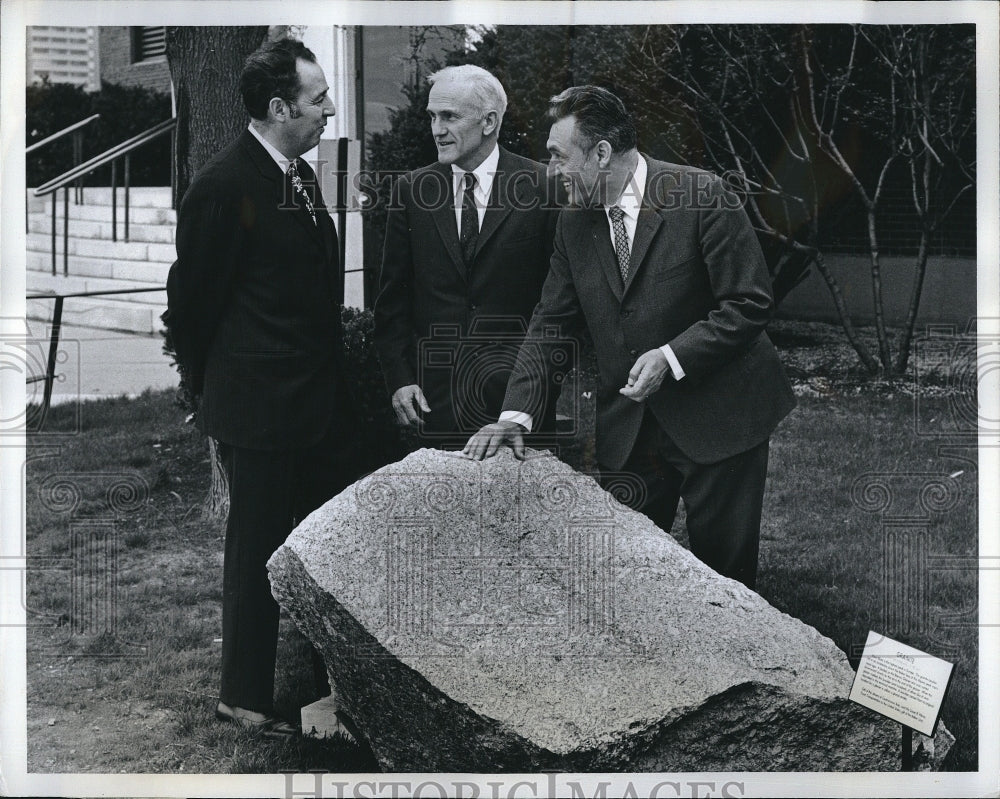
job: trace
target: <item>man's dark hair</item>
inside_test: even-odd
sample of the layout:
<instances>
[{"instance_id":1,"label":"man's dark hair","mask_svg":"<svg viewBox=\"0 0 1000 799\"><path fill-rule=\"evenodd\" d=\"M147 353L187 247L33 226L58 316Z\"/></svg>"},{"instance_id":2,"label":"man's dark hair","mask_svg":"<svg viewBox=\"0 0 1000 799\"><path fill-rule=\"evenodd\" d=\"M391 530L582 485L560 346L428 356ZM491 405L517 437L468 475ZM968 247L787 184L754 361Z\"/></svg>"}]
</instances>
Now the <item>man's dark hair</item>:
<instances>
[{"instance_id":1,"label":"man's dark hair","mask_svg":"<svg viewBox=\"0 0 1000 799\"><path fill-rule=\"evenodd\" d=\"M632 117L620 99L608 90L594 85L572 86L550 99L547 115L552 123L570 116L576 117L577 131L585 148L591 148L602 139L608 141L615 153L625 152L636 147L637 143L636 127Z\"/></svg>"},{"instance_id":2,"label":"man's dark hair","mask_svg":"<svg viewBox=\"0 0 1000 799\"><path fill-rule=\"evenodd\" d=\"M316 63L316 56L302 42L292 39L283 39L272 42L267 42L247 58L240 77L240 90L244 104L251 117L259 120L266 119L269 101L274 97L279 97L289 104L294 103L301 89L301 84L297 70L297 58Z\"/></svg>"}]
</instances>

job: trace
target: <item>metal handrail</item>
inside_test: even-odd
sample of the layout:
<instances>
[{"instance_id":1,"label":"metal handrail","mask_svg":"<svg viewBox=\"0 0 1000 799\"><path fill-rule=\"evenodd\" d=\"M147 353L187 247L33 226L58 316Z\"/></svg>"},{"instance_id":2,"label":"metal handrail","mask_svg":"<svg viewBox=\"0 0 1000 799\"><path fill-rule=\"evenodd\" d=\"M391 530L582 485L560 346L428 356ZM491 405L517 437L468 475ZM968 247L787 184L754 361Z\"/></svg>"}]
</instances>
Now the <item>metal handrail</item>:
<instances>
[{"instance_id":1,"label":"metal handrail","mask_svg":"<svg viewBox=\"0 0 1000 799\"><path fill-rule=\"evenodd\" d=\"M83 160L83 128L100 117L100 113L96 113L91 116L77 122L51 135L40 141L26 147L25 152L26 157L31 154L71 133L73 149L72 163L74 167ZM74 202L79 205L83 200L83 181L82 177L75 180L74 191ZM25 215L25 232L30 232L29 210L26 204Z\"/></svg>"},{"instance_id":2,"label":"metal handrail","mask_svg":"<svg viewBox=\"0 0 1000 799\"><path fill-rule=\"evenodd\" d=\"M70 133L72 133L86 126L100 117L100 113L95 113L89 117L73 124L53 134L38 142L26 147L25 154L29 154L53 142Z\"/></svg>"},{"instance_id":3,"label":"metal handrail","mask_svg":"<svg viewBox=\"0 0 1000 799\"><path fill-rule=\"evenodd\" d=\"M68 249L69 195L68 186L101 167L111 163L111 175L112 218L111 223L112 241L118 242L117 205L117 161L124 157L124 240L129 242L130 204L130 158L133 151L168 133L174 138L176 133L177 117L172 117L74 167L32 191L35 197L40 197L52 194L52 221L51 234L52 274L57 275L57 193L60 188L64 189L63 200L63 274L68 275ZM171 167L171 189L172 203L176 199L173 167ZM175 147L171 144L171 159L173 159Z\"/></svg>"},{"instance_id":4,"label":"metal handrail","mask_svg":"<svg viewBox=\"0 0 1000 799\"><path fill-rule=\"evenodd\" d=\"M77 178L87 174L121 157L129 154L136 149L174 129L177 121L177 117L173 117L113 147L40 186L33 191L35 196L44 196L64 187Z\"/></svg>"},{"instance_id":5,"label":"metal handrail","mask_svg":"<svg viewBox=\"0 0 1000 799\"><path fill-rule=\"evenodd\" d=\"M166 291L166 286L129 289L73 292L61 294L57 293L38 293L25 295L27 300L51 299L55 301L52 320L46 371L44 375L37 375L26 377L26 383L30 384L44 380L43 400L40 408L37 428L33 432L40 432L49 411L58 355L58 346L61 329L64 301L67 298L134 294L158 291Z\"/></svg>"},{"instance_id":6,"label":"metal handrail","mask_svg":"<svg viewBox=\"0 0 1000 799\"><path fill-rule=\"evenodd\" d=\"M44 292L26 295L26 300L31 300L69 298L144 293L149 292L162 291L166 290L165 286L158 286L129 289L123 289L96 291L87 291L64 293L48 292Z\"/></svg>"}]
</instances>

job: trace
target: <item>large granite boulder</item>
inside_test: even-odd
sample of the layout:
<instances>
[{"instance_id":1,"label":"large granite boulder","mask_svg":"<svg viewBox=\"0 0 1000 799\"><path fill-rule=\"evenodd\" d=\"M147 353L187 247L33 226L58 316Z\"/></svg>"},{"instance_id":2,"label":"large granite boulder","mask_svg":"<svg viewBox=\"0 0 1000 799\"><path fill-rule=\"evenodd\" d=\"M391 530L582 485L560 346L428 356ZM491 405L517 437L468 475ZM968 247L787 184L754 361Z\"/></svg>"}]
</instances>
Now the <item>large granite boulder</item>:
<instances>
[{"instance_id":1,"label":"large granite boulder","mask_svg":"<svg viewBox=\"0 0 1000 799\"><path fill-rule=\"evenodd\" d=\"M775 609L754 592L708 568L647 519L547 453L533 452L521 463L507 450L482 463L437 450L422 450L359 481L306 518L268 562L274 595L323 655L347 713L386 771L426 772L633 771L898 770L900 727L847 699L854 674L844 654L818 631Z\"/></svg>"}]
</instances>

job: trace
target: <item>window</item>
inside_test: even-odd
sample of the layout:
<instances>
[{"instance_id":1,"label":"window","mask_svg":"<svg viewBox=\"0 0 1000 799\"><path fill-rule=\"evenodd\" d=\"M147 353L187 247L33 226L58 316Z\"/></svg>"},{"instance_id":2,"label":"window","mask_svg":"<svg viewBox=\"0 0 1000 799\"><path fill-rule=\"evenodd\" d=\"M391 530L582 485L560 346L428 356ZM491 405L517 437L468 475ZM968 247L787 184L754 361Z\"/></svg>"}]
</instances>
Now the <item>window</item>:
<instances>
[{"instance_id":1,"label":"window","mask_svg":"<svg viewBox=\"0 0 1000 799\"><path fill-rule=\"evenodd\" d=\"M165 27L132 27L132 63L163 58L166 54Z\"/></svg>"}]
</instances>

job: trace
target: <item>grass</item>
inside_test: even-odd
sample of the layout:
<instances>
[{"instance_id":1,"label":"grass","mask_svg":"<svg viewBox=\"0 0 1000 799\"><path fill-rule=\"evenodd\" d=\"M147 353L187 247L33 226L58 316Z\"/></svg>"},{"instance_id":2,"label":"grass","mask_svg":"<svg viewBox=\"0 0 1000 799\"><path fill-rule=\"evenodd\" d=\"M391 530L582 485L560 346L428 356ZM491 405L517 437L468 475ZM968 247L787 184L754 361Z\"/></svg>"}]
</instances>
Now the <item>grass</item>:
<instances>
[{"instance_id":1,"label":"grass","mask_svg":"<svg viewBox=\"0 0 1000 799\"><path fill-rule=\"evenodd\" d=\"M375 770L370 754L342 739L275 742L220 724L214 718L220 653L222 524L204 522L200 509L210 474L205 443L167 392L83 404L77 420L76 409L53 407L43 435L32 436L31 448L47 456L30 460L27 469L27 546L31 564L27 585L30 631L28 647L28 769L35 772L271 773L285 769ZM279 710L293 716L301 705L319 698L313 686L307 644L287 620L282 619L278 695ZM111 568L105 554L111 545L118 557ZM72 589L73 580L83 585L84 601ZM114 587L103 577L111 570L117 578ZM124 485L116 495L110 487Z\"/></svg>"},{"instance_id":2,"label":"grass","mask_svg":"<svg viewBox=\"0 0 1000 799\"><path fill-rule=\"evenodd\" d=\"M956 663L955 677L941 716L958 740L947 764L954 770L977 770L977 567L977 475L974 450L966 453L973 461L938 453L939 441L915 439L906 429L912 421L912 399L898 395L888 400L867 397L851 403L859 413L832 413L827 400L803 397L799 408L774 437L762 535L759 592L775 606L819 629L846 652L855 668L869 630L874 630ZM937 479L956 489L956 505L943 512L928 511L921 505L921 491ZM858 485L886 484L893 495L885 511L874 512L857 499ZM892 555L900 550L899 533L910 536L902 567ZM948 616L972 611L954 626ZM919 566L919 551L927 559Z\"/></svg>"},{"instance_id":3,"label":"grass","mask_svg":"<svg viewBox=\"0 0 1000 799\"><path fill-rule=\"evenodd\" d=\"M370 754L342 739L274 743L217 723L212 715L217 695L221 601L222 528L200 516L210 474L205 444L168 392L84 404L80 410L54 407L43 434L30 437L26 497L29 623L28 666L28 767L31 772L275 773L284 770L374 771ZM826 372L827 384L799 380L800 405L773 436L762 536L759 592L776 607L816 627L845 651L854 665L870 628L957 663L955 674L941 717L958 739L944 766L953 772L977 769L977 481L975 447L943 449L949 438L915 435L915 399L898 385L870 391L837 390L837 375ZM288 713L316 698L305 640L283 619L276 694L279 709ZM928 564L921 575L892 567L892 531L905 528L910 534L909 564ZM891 503L879 512L867 509L863 486L881 482L891 490ZM786 330L794 357L808 373L809 330ZM946 395L921 399L921 411L942 418L953 411ZM947 486L952 503L929 501L926 487L936 480ZM103 563L117 576L114 584L99 579ZM86 587L87 602L74 598L73 585Z\"/></svg>"}]
</instances>

